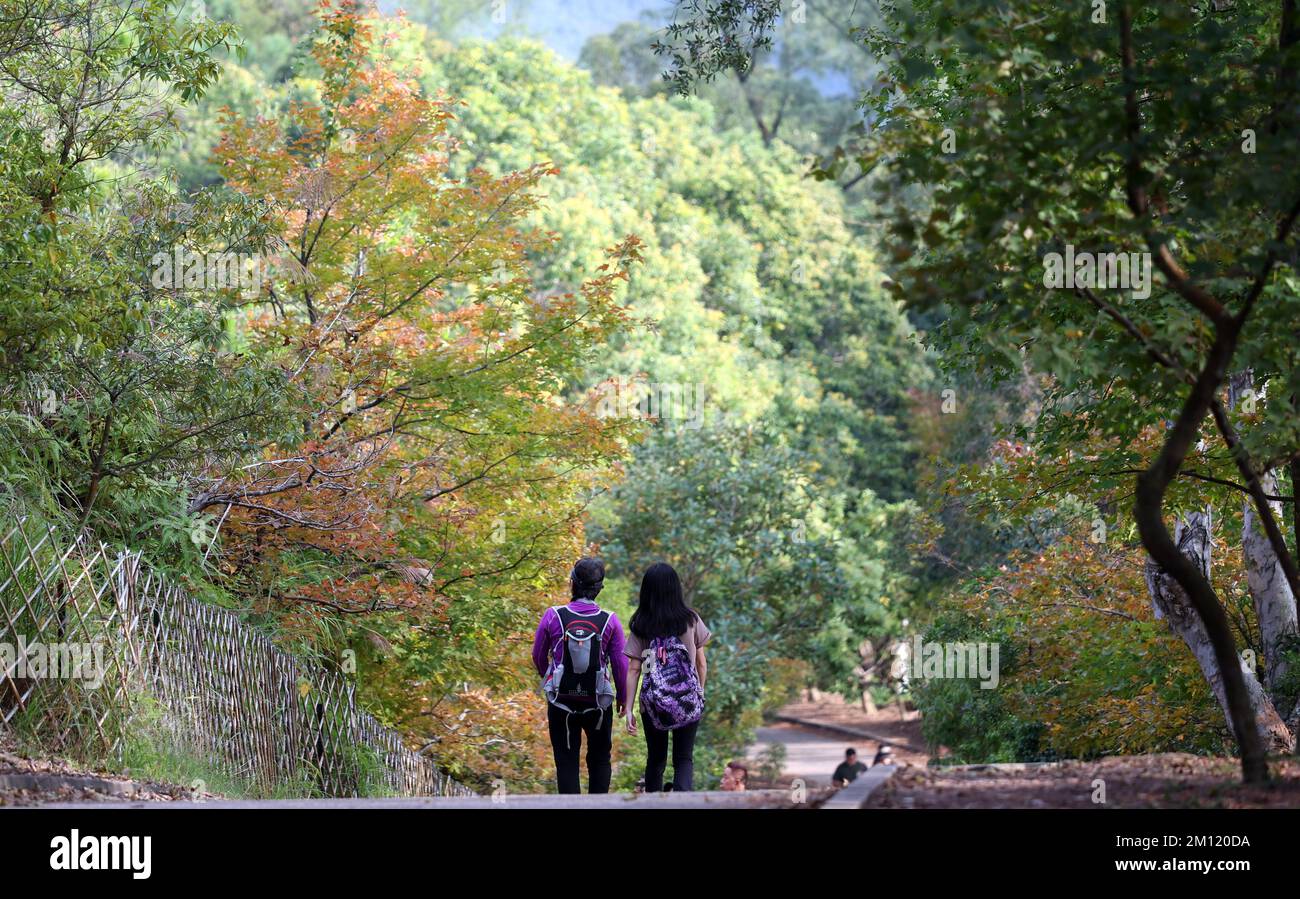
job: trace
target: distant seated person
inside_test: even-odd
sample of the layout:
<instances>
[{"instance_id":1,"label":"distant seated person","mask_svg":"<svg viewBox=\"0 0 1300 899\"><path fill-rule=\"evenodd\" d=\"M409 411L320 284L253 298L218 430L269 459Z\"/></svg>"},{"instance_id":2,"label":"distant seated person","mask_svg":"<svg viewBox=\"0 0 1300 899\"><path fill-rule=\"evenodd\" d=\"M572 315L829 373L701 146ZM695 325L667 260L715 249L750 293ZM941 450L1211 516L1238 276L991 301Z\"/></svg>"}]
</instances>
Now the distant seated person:
<instances>
[{"instance_id":1,"label":"distant seated person","mask_svg":"<svg viewBox=\"0 0 1300 899\"><path fill-rule=\"evenodd\" d=\"M720 789L724 791L745 791L747 787L747 769L741 762L733 761L727 765L722 776Z\"/></svg>"},{"instance_id":2,"label":"distant seated person","mask_svg":"<svg viewBox=\"0 0 1300 899\"><path fill-rule=\"evenodd\" d=\"M895 764L892 747L888 744L881 744L876 755L873 760L872 767L880 765L891 765Z\"/></svg>"},{"instance_id":3,"label":"distant seated person","mask_svg":"<svg viewBox=\"0 0 1300 899\"><path fill-rule=\"evenodd\" d=\"M842 787L853 781L863 772L867 770L868 766L858 760L856 750L852 748L848 748L845 753L845 760L837 766L832 776L832 784L837 787Z\"/></svg>"}]
</instances>

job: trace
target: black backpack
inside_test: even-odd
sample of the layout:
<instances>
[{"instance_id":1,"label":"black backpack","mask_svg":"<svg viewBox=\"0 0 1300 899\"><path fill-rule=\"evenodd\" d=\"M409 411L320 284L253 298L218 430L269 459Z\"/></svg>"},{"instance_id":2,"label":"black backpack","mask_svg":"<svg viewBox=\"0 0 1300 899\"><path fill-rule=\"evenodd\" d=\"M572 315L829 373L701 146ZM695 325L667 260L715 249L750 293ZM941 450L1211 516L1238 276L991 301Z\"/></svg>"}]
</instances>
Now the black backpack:
<instances>
[{"instance_id":1,"label":"black backpack","mask_svg":"<svg viewBox=\"0 0 1300 899\"><path fill-rule=\"evenodd\" d=\"M585 614L577 612L566 606L554 607L560 622L562 631L562 655L553 661L542 686L549 702L566 711L577 711L589 709L607 709L612 704L615 692L606 672L602 653L603 635L611 617L611 612L600 610Z\"/></svg>"}]
</instances>

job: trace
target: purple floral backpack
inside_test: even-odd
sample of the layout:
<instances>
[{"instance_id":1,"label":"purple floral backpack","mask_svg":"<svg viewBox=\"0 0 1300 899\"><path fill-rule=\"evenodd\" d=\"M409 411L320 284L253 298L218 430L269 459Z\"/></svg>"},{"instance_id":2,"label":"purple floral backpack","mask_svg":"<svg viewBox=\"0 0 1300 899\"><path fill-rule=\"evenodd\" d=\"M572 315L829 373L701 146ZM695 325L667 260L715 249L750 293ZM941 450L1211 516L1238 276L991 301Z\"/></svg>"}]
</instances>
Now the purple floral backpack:
<instances>
[{"instance_id":1,"label":"purple floral backpack","mask_svg":"<svg viewBox=\"0 0 1300 899\"><path fill-rule=\"evenodd\" d=\"M700 720L704 710L704 694L687 648L677 637L654 638L651 644L651 660L644 679L641 697L641 708L653 726L659 730L675 730Z\"/></svg>"}]
</instances>

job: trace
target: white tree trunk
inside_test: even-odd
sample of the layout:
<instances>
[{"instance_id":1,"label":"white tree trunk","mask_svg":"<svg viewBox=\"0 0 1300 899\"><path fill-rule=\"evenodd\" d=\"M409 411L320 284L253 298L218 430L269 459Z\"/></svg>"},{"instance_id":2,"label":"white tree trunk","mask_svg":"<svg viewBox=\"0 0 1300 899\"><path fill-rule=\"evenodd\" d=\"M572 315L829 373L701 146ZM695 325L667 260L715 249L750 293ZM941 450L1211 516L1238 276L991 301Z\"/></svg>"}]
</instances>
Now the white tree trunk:
<instances>
[{"instance_id":1,"label":"white tree trunk","mask_svg":"<svg viewBox=\"0 0 1300 899\"><path fill-rule=\"evenodd\" d=\"M1278 687L1288 667L1282 651L1297 631L1297 614L1296 601L1281 565L1259 519L1253 500L1247 496L1243 504L1243 521L1242 544L1247 571L1248 585L1260 632L1264 663L1264 683L1275 705L1284 700L1278 693ZM1252 412L1261 399L1254 388L1253 371L1248 369L1234 374L1229 379L1229 406L1235 408L1244 401L1251 403L1246 412ZM1260 484L1265 495L1277 495L1277 480L1275 472L1271 470L1260 475ZM1269 506L1275 519L1281 521L1281 504L1270 501ZM1296 697L1287 697L1293 703Z\"/></svg>"},{"instance_id":2,"label":"white tree trunk","mask_svg":"<svg viewBox=\"0 0 1300 899\"><path fill-rule=\"evenodd\" d=\"M1145 569L1146 582L1155 608L1191 650L1223 711L1230 731L1232 726L1222 677L1208 633L1202 620L1178 583L1149 559ZM1243 664L1243 673L1261 736L1270 752L1291 752L1294 748L1294 738L1276 710L1251 666ZM1201 568L1202 574L1208 579L1210 575L1212 536L1212 515L1208 509L1204 512L1192 513L1177 522L1174 537L1180 551Z\"/></svg>"},{"instance_id":3,"label":"white tree trunk","mask_svg":"<svg viewBox=\"0 0 1300 899\"><path fill-rule=\"evenodd\" d=\"M1277 687L1288 670L1283 649L1297 632L1297 616L1296 601L1281 565L1256 515L1253 502L1247 499L1243 515L1243 551L1246 563L1248 584L1259 626L1264 656L1265 683L1271 695L1277 700ZM1277 495L1277 479L1271 470L1260 477L1261 486L1267 495ZM1281 519L1280 503L1270 503L1275 517Z\"/></svg>"}]
</instances>

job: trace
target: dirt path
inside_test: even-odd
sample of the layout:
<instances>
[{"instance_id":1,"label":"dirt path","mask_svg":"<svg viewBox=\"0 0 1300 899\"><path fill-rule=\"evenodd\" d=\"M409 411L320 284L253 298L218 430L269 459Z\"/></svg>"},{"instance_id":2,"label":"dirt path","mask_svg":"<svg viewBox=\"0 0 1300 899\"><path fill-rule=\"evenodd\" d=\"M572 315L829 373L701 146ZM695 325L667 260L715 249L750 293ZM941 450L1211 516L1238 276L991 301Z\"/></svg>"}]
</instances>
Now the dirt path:
<instances>
[{"instance_id":1,"label":"dirt path","mask_svg":"<svg viewBox=\"0 0 1300 899\"><path fill-rule=\"evenodd\" d=\"M1300 763L1290 758L1273 761L1274 783L1265 787L1244 787L1240 782L1240 764L1234 759L1199 757L1181 752L1146 756L1127 756L1044 764L969 766L951 769L904 767L870 799L867 808L1094 808L1251 808L1300 806Z\"/></svg>"},{"instance_id":2,"label":"dirt path","mask_svg":"<svg viewBox=\"0 0 1300 899\"><path fill-rule=\"evenodd\" d=\"M0 808L40 804L52 801L85 802L123 802L129 800L167 802L193 797L193 792L176 785L134 780L119 774L84 769L61 760L33 759L8 751L6 746L0 745Z\"/></svg>"}]
</instances>

